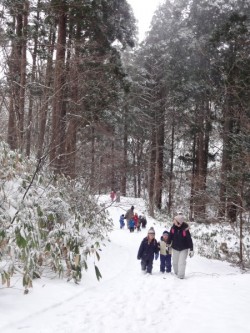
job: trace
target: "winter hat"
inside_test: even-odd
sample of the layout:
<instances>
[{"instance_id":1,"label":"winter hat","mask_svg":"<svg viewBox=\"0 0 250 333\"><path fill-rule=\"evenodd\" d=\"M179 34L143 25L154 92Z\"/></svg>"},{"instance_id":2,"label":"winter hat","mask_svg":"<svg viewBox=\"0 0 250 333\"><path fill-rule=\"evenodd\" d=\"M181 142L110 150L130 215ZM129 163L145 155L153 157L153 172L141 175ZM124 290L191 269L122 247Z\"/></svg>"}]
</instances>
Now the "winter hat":
<instances>
[{"instance_id":1,"label":"winter hat","mask_svg":"<svg viewBox=\"0 0 250 333\"><path fill-rule=\"evenodd\" d=\"M182 224L184 221L184 216L182 215L178 215L174 217L174 221L175 220L180 224Z\"/></svg>"},{"instance_id":2,"label":"winter hat","mask_svg":"<svg viewBox=\"0 0 250 333\"><path fill-rule=\"evenodd\" d=\"M148 230L148 234L155 234L155 231L153 227L152 227Z\"/></svg>"},{"instance_id":3,"label":"winter hat","mask_svg":"<svg viewBox=\"0 0 250 333\"><path fill-rule=\"evenodd\" d=\"M134 206L131 206L132 211L134 208Z\"/></svg>"},{"instance_id":4,"label":"winter hat","mask_svg":"<svg viewBox=\"0 0 250 333\"><path fill-rule=\"evenodd\" d=\"M169 233L168 231L164 231L163 234L163 235L167 235L168 237Z\"/></svg>"}]
</instances>

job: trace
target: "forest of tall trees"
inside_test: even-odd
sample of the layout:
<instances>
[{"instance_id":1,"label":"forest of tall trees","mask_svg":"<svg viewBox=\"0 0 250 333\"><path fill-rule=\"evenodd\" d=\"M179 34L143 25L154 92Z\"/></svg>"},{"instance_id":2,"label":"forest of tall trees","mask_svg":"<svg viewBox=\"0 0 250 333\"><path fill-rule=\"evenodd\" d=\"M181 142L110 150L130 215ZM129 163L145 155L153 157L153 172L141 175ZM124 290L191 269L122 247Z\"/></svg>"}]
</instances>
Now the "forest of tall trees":
<instances>
[{"instance_id":1,"label":"forest of tall trees","mask_svg":"<svg viewBox=\"0 0 250 333\"><path fill-rule=\"evenodd\" d=\"M71 179L84 181L92 194L107 193L112 189L121 191L122 195L143 196L148 202L149 211L152 216L159 210L171 215L181 210L191 219L200 222L211 221L242 221L248 219L250 206L250 24L250 3L246 0L166 0L156 11L146 38L139 46L136 40L136 22L131 8L126 0L4 0L0 3L0 55L1 59L0 82L0 116L1 140L7 142L11 149L20 151L25 157L35 156L42 167L53 170L57 176L63 175Z\"/></svg>"}]
</instances>

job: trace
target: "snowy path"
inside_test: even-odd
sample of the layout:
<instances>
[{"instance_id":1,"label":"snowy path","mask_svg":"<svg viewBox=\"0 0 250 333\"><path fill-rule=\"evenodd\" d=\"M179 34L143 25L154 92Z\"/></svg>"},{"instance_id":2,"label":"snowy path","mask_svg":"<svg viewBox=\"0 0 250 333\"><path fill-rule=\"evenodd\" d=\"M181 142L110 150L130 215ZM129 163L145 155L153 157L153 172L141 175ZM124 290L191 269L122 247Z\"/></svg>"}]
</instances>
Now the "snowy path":
<instances>
[{"instance_id":1,"label":"snowy path","mask_svg":"<svg viewBox=\"0 0 250 333\"><path fill-rule=\"evenodd\" d=\"M112 332L121 333L147 333L164 331L174 333L179 333L183 331L189 333L233 332L246 333L250 332L250 326L248 322L248 310L250 298L249 274L240 274L239 270L221 262L209 260L197 256L188 260L186 280L179 280L173 275L166 275L165 280L159 270L159 260L154 263L153 276L144 276L140 270L140 263L136 258L139 245L146 232L130 234L127 230L120 230L116 221L116 228L111 235L111 241L102 249L99 267L104 278L99 282L95 279L94 272L90 270L79 287L62 281L40 281L36 282L33 292L26 296L21 295L13 297L14 306L7 295L9 290L1 291L0 319L0 332L12 333L19 332L32 333L36 332L45 333L59 332L64 333L108 333ZM122 208L111 207L110 212L113 219L117 221ZM158 240L164 228L160 226L154 225ZM149 228L154 221L149 221Z\"/></svg>"}]
</instances>

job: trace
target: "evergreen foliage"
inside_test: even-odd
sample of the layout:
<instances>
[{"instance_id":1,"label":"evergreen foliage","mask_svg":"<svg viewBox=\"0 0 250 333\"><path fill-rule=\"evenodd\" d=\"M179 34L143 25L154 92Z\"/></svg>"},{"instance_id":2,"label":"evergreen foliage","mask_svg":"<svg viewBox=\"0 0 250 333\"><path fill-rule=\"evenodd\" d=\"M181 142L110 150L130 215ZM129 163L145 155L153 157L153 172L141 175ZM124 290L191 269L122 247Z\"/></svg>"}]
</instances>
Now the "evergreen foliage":
<instances>
[{"instance_id":1,"label":"evergreen foliage","mask_svg":"<svg viewBox=\"0 0 250 333\"><path fill-rule=\"evenodd\" d=\"M51 202L48 211L40 203L37 212L42 224L48 225L68 219L55 209L64 200L77 220L82 218L83 205L78 185L80 179L87 191L95 194L107 193L112 190L120 190L121 194L147 198L150 216L164 211L170 217L180 210L191 220L199 222L227 221L240 224L242 241L244 224L248 223L250 182L249 171L249 102L250 91L249 32L250 4L244 0L199 0L195 1L177 0L167 0L160 5L153 18L150 30L145 40L132 51L136 29L133 14L127 1L95 0L88 1L70 0L39 0L5 1L1 4L2 14L1 46L5 73L1 82L0 106L2 135L12 148L20 148L28 157L34 154L40 159L49 154L51 168L59 175L64 174L66 179L57 180L63 188L75 189L62 192L63 198L51 189ZM29 200L30 180L23 178L24 201ZM25 244L23 234L17 230L20 247ZM15 213L12 217L14 225L20 217ZM19 212L24 208L20 205L14 208ZM32 61L27 55L27 50L32 54Z\"/></svg>"},{"instance_id":2,"label":"evergreen foliage","mask_svg":"<svg viewBox=\"0 0 250 333\"><path fill-rule=\"evenodd\" d=\"M192 220L205 221L217 217L235 222L245 212L244 201L244 192L249 187L247 179L242 178L242 167L247 170L248 151L243 148L242 141L246 142L246 133L250 133L247 125L249 121L249 29L250 5L244 1L210 1L202 0L189 2L181 1L165 1L155 13L149 33L136 56L136 71L142 75L134 78L134 86L140 87L140 94L137 99L133 99L132 104L140 110L141 115L147 114L149 120L148 129L151 134L149 148L151 155L148 189L151 206L160 208L157 196L163 196L167 201L168 212L172 213L182 207ZM162 163L159 159L161 145L163 145L163 177L160 185L158 175ZM164 143L160 143L161 127L164 122ZM162 193L158 192L161 187Z\"/></svg>"},{"instance_id":3,"label":"evergreen foliage","mask_svg":"<svg viewBox=\"0 0 250 333\"><path fill-rule=\"evenodd\" d=\"M73 279L76 283L81 280L83 271L87 269L87 259L88 255L95 256L99 261L99 251L101 242L107 237L107 233L111 230L112 224L103 208L97 205L95 198L89 194L82 184L62 178L55 179L54 175L41 171L36 173L36 164L35 160L24 161L21 154L11 151L6 144L1 143L0 150L1 176L1 201L0 214L1 218L0 231L1 269L2 283L9 285L10 277L17 272L22 275L24 288L32 287L32 280L53 271L55 275L69 280ZM96 266L97 278L99 279L101 274Z\"/></svg>"}]
</instances>

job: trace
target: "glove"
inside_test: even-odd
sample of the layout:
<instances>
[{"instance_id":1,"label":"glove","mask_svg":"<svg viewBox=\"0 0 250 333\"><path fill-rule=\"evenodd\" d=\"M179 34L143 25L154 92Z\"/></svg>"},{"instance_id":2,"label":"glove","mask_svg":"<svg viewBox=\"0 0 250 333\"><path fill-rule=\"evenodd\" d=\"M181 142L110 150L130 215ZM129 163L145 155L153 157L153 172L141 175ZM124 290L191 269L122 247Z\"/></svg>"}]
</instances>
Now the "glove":
<instances>
[{"instance_id":1,"label":"glove","mask_svg":"<svg viewBox=\"0 0 250 333\"><path fill-rule=\"evenodd\" d=\"M192 249L189 253L189 257L192 258L194 255L194 251Z\"/></svg>"},{"instance_id":2,"label":"glove","mask_svg":"<svg viewBox=\"0 0 250 333\"><path fill-rule=\"evenodd\" d=\"M155 260L157 260L159 256L159 253L156 253L155 256Z\"/></svg>"}]
</instances>

